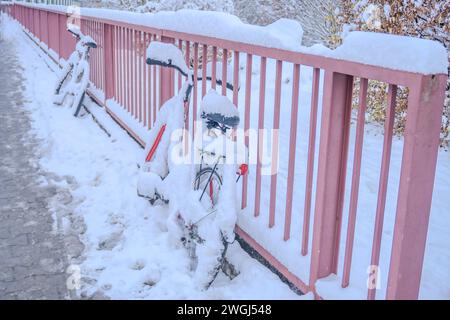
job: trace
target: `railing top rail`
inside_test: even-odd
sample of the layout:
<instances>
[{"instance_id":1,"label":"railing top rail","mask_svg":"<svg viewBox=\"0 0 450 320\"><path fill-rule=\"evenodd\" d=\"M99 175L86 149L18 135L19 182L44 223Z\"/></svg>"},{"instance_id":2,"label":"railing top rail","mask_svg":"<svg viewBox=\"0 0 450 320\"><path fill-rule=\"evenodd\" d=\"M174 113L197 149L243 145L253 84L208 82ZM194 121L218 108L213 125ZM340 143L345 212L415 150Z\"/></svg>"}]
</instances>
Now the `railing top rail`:
<instances>
[{"instance_id":1,"label":"railing top rail","mask_svg":"<svg viewBox=\"0 0 450 320\"><path fill-rule=\"evenodd\" d=\"M341 73L353 76L375 80L397 85L410 87L416 85L426 75L421 73L393 69L381 66L371 65L359 62L341 59L312 53L308 53L276 48L242 42L197 34L157 28L129 22L82 14L80 18L87 20L133 29L158 35L159 36L165 36L236 51L297 64L323 69L328 71ZM30 7L35 9L71 16L62 6L22 3L15 3L18 5Z\"/></svg>"},{"instance_id":2,"label":"railing top rail","mask_svg":"<svg viewBox=\"0 0 450 320\"><path fill-rule=\"evenodd\" d=\"M369 79L377 80L398 85L411 86L416 83L423 75L419 73L389 69L384 67L368 65L366 64L329 57L274 48L270 48L257 45L205 36L186 33L168 30L162 30L162 35L164 36L191 41L218 47L230 50L234 50L264 57L307 66ZM395 79L395 83L391 82Z\"/></svg>"}]
</instances>

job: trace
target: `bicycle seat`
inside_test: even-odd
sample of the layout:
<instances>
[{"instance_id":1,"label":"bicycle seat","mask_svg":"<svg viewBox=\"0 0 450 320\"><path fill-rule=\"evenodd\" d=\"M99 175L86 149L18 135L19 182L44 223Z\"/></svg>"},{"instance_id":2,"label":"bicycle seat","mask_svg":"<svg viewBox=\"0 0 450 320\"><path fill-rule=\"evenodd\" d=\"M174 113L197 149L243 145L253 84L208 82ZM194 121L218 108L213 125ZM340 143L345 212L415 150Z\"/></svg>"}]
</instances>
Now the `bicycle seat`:
<instances>
[{"instance_id":1,"label":"bicycle seat","mask_svg":"<svg viewBox=\"0 0 450 320\"><path fill-rule=\"evenodd\" d=\"M225 131L230 128L236 128L240 122L239 113L237 107L225 96L220 95L212 88L205 96L202 101L201 110L201 118L206 119L208 130L214 127Z\"/></svg>"}]
</instances>

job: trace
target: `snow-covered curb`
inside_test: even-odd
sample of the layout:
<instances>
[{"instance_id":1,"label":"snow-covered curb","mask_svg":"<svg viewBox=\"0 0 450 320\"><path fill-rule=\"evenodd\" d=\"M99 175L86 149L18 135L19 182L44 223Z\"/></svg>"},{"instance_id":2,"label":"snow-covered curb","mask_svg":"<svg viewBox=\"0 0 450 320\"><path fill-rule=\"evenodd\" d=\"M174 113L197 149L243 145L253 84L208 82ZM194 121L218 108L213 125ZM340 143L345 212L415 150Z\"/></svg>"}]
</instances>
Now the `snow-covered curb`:
<instances>
[{"instance_id":1,"label":"snow-covered curb","mask_svg":"<svg viewBox=\"0 0 450 320\"><path fill-rule=\"evenodd\" d=\"M310 47L301 46L303 32L302 27L298 22L288 19L281 19L267 26L257 26L244 23L236 16L222 12L193 10L165 11L154 13L140 13L110 9L84 8L36 4L26 4L27 6L63 12L73 12L82 16L107 19L165 30L188 33L272 48L288 50L300 53L316 55L402 71L423 74L448 74L448 62L447 51L443 45L437 41L401 36L370 32L350 32L341 46L333 50L317 44Z\"/></svg>"}]
</instances>

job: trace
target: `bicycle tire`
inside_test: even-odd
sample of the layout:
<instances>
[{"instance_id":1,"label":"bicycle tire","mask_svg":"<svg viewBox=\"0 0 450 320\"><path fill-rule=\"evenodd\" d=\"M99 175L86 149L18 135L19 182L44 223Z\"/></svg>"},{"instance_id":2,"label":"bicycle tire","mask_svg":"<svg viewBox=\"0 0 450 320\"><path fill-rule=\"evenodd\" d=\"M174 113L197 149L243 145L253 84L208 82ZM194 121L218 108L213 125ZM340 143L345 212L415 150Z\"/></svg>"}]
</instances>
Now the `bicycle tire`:
<instances>
[{"instance_id":1,"label":"bicycle tire","mask_svg":"<svg viewBox=\"0 0 450 320\"><path fill-rule=\"evenodd\" d=\"M211 178L213 191L208 190L212 206L215 206L217 203L219 194L222 184L222 179L215 169ZM197 172L194 184L194 190L205 190L205 183L207 183L210 176L213 170L214 169L210 167L206 167Z\"/></svg>"},{"instance_id":2,"label":"bicycle tire","mask_svg":"<svg viewBox=\"0 0 450 320\"><path fill-rule=\"evenodd\" d=\"M210 199L213 206L217 205L218 197L222 184L222 179L216 170L210 167L205 167L199 171L196 175L194 190L203 190L210 177L213 182L213 189L215 186L216 190L212 192L213 196L212 197L210 192ZM218 258L218 262L216 266L209 272L210 277L208 281L205 286L206 291L210 287L217 277L222 268L225 257L227 252L228 246L228 242L226 241L221 232L220 236L222 241L223 246L223 250Z\"/></svg>"},{"instance_id":3,"label":"bicycle tire","mask_svg":"<svg viewBox=\"0 0 450 320\"><path fill-rule=\"evenodd\" d=\"M62 88L66 86L68 82L70 82L71 77L68 76L73 72L74 66L74 64L70 63L68 66L67 70L66 70L64 75L60 81L58 83L54 91L55 96L56 95L59 95L61 91Z\"/></svg>"},{"instance_id":4,"label":"bicycle tire","mask_svg":"<svg viewBox=\"0 0 450 320\"><path fill-rule=\"evenodd\" d=\"M205 288L206 290L210 287L217 277L217 276L222 269L226 255L228 247L228 242L226 241L221 232L221 237L224 248L218 261L219 262L216 266L211 272L210 274L211 276L210 280L207 284Z\"/></svg>"},{"instance_id":5,"label":"bicycle tire","mask_svg":"<svg viewBox=\"0 0 450 320\"><path fill-rule=\"evenodd\" d=\"M184 222L184 220L180 220L180 226L182 229L182 236L181 241L183 245L188 252L190 260L190 270L194 271L197 267L198 260L197 251L197 247L204 245L204 240L198 234L196 230L188 227ZM216 266L209 272L209 278L204 287L207 291L217 277L219 273L223 268L224 263L229 243L225 239L221 231L220 236L222 241L223 249L222 249L219 257L218 257Z\"/></svg>"},{"instance_id":6,"label":"bicycle tire","mask_svg":"<svg viewBox=\"0 0 450 320\"><path fill-rule=\"evenodd\" d=\"M77 117L78 117L80 111L83 104L83 102L85 95L85 91L84 91L81 96L81 100L80 98L77 104L76 111L75 109L74 116Z\"/></svg>"}]
</instances>

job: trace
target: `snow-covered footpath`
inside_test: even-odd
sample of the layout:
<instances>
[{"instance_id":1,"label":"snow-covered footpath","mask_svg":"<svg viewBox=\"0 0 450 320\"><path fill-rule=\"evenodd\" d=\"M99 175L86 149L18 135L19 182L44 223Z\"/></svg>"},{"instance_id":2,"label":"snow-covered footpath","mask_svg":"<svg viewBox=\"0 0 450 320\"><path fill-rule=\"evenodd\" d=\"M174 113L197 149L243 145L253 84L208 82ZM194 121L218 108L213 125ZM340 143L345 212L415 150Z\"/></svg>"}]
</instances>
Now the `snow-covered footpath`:
<instances>
[{"instance_id":1,"label":"snow-covered footpath","mask_svg":"<svg viewBox=\"0 0 450 320\"><path fill-rule=\"evenodd\" d=\"M26 108L32 112L33 130L40 140L45 155L39 162L45 169L56 174L73 176L77 182L74 187L67 185L62 186L70 189L73 196L72 206L75 214L83 217L86 225L82 238L85 245L85 259L81 266L82 286L79 292L81 296L103 295L119 299L290 299L312 298L310 294L302 297L293 292L271 272L244 252L236 242L230 249L230 259L242 273L232 281L221 274L207 292L197 288L189 271L189 262L186 251L171 240L166 228L166 212L160 208L152 208L147 201L136 196L137 164L142 154L142 149L98 107L92 103L89 108L99 108L97 113L112 134L111 139L88 117L81 119L74 118L71 110L55 107L51 101L56 74L50 69L53 65L37 47L27 38L18 25L2 14L1 36L7 39L15 48L23 64L25 83ZM52 208L57 216L57 208Z\"/></svg>"}]
</instances>

